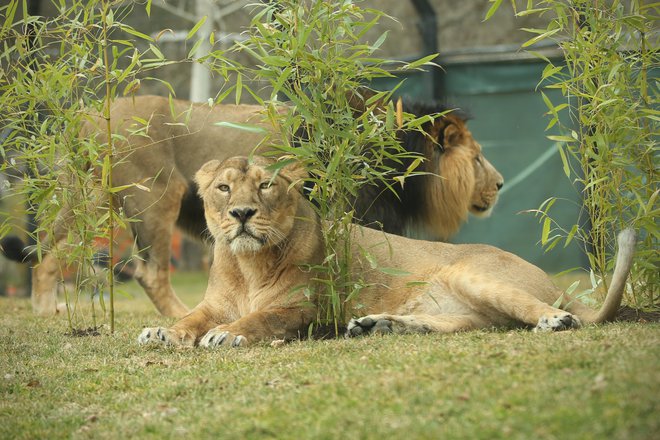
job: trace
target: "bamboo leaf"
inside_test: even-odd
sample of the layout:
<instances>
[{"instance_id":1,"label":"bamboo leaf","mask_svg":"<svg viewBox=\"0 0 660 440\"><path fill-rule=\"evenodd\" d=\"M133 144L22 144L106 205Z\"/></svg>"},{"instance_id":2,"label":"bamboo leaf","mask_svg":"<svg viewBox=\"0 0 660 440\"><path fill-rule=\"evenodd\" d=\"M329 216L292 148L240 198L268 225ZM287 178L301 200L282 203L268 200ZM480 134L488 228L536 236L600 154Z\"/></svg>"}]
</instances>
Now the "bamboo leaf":
<instances>
[{"instance_id":1,"label":"bamboo leaf","mask_svg":"<svg viewBox=\"0 0 660 440\"><path fill-rule=\"evenodd\" d=\"M203 16L193 27L188 33L185 39L188 40L192 38L199 30L204 24L206 21L208 17L207 16Z\"/></svg>"},{"instance_id":2,"label":"bamboo leaf","mask_svg":"<svg viewBox=\"0 0 660 440\"><path fill-rule=\"evenodd\" d=\"M237 76L236 80L236 84L235 91L236 89L235 98L235 104L238 105L240 104L242 93L243 86L242 85L242 75L239 73Z\"/></svg>"},{"instance_id":3,"label":"bamboo leaf","mask_svg":"<svg viewBox=\"0 0 660 440\"><path fill-rule=\"evenodd\" d=\"M569 163L563 148L561 144L557 144L557 148L559 152L562 163L564 173L569 179L571 174Z\"/></svg>"},{"instance_id":4,"label":"bamboo leaf","mask_svg":"<svg viewBox=\"0 0 660 440\"><path fill-rule=\"evenodd\" d=\"M121 24L120 27L121 30L127 33L137 37L143 40L153 42L154 40L152 37L136 30L130 26Z\"/></svg>"},{"instance_id":5,"label":"bamboo leaf","mask_svg":"<svg viewBox=\"0 0 660 440\"><path fill-rule=\"evenodd\" d=\"M548 239L550 231L551 224L551 220L549 217L545 217L543 223L541 241L542 245L545 245L548 241Z\"/></svg>"},{"instance_id":6,"label":"bamboo leaf","mask_svg":"<svg viewBox=\"0 0 660 440\"><path fill-rule=\"evenodd\" d=\"M437 64L430 62L434 59L437 58L438 54L432 54L412 62L406 64L400 69L405 71L410 70L416 69L422 66L427 65L439 67Z\"/></svg>"},{"instance_id":7,"label":"bamboo leaf","mask_svg":"<svg viewBox=\"0 0 660 440\"><path fill-rule=\"evenodd\" d=\"M499 8L502 2L502 0L489 0L492 4L487 12L485 17L483 21L486 21L490 19Z\"/></svg>"},{"instance_id":8,"label":"bamboo leaf","mask_svg":"<svg viewBox=\"0 0 660 440\"><path fill-rule=\"evenodd\" d=\"M388 275L399 276L411 275L411 273L407 271L396 268L388 267L378 267L377 270Z\"/></svg>"},{"instance_id":9,"label":"bamboo leaf","mask_svg":"<svg viewBox=\"0 0 660 440\"><path fill-rule=\"evenodd\" d=\"M262 134L268 134L268 130L261 126L253 124L241 123L237 123L224 121L213 123L217 126L241 130L253 133Z\"/></svg>"},{"instance_id":10,"label":"bamboo leaf","mask_svg":"<svg viewBox=\"0 0 660 440\"><path fill-rule=\"evenodd\" d=\"M548 31L540 35L538 35L525 42L520 46L522 47L527 47L545 39L557 33L561 29L554 29L549 31Z\"/></svg>"}]
</instances>

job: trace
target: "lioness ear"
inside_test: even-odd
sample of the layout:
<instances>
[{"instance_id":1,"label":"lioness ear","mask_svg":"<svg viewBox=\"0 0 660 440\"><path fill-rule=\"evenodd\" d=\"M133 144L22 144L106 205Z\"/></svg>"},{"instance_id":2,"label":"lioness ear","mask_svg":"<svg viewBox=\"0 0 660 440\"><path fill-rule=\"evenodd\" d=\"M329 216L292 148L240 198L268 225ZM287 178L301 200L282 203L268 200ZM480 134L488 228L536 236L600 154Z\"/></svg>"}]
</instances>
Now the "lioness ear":
<instances>
[{"instance_id":1,"label":"lioness ear","mask_svg":"<svg viewBox=\"0 0 660 440\"><path fill-rule=\"evenodd\" d=\"M216 173L222 162L218 160L211 160L203 165L197 172L195 175L195 182L197 183L199 190L198 190L200 197L202 195L213 181L216 175Z\"/></svg>"},{"instance_id":2,"label":"lioness ear","mask_svg":"<svg viewBox=\"0 0 660 440\"><path fill-rule=\"evenodd\" d=\"M283 176L292 182L296 183L296 188L302 185L303 181L309 177L309 174L303 165L299 161L295 161L282 168L280 172L282 176Z\"/></svg>"}]
</instances>

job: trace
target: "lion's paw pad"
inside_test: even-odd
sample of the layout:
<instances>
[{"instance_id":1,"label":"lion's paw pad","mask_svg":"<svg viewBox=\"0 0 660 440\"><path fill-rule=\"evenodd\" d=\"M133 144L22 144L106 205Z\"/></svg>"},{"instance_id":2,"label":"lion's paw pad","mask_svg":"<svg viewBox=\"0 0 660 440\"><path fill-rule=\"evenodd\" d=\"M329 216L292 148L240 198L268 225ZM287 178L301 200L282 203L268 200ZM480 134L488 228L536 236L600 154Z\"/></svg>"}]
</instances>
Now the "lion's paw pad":
<instances>
[{"instance_id":1,"label":"lion's paw pad","mask_svg":"<svg viewBox=\"0 0 660 440\"><path fill-rule=\"evenodd\" d=\"M201 340L199 344L200 346L209 348L213 348L221 346L225 346L238 347L246 344L246 338L240 334L236 336L227 331L218 331L210 330Z\"/></svg>"},{"instance_id":2,"label":"lion's paw pad","mask_svg":"<svg viewBox=\"0 0 660 440\"><path fill-rule=\"evenodd\" d=\"M159 327L155 328L144 328L137 339L138 344L157 343L162 343L166 344L170 342L165 328Z\"/></svg>"},{"instance_id":3,"label":"lion's paw pad","mask_svg":"<svg viewBox=\"0 0 660 440\"><path fill-rule=\"evenodd\" d=\"M375 319L368 316L361 318L353 319L348 323L346 337L356 337L369 334L383 334L392 332L392 321L388 319Z\"/></svg>"},{"instance_id":4,"label":"lion's paw pad","mask_svg":"<svg viewBox=\"0 0 660 440\"><path fill-rule=\"evenodd\" d=\"M581 321L574 315L567 313L565 314L557 314L549 316L544 316L540 318L537 325L534 329L535 332L560 331L577 328L581 327Z\"/></svg>"}]
</instances>

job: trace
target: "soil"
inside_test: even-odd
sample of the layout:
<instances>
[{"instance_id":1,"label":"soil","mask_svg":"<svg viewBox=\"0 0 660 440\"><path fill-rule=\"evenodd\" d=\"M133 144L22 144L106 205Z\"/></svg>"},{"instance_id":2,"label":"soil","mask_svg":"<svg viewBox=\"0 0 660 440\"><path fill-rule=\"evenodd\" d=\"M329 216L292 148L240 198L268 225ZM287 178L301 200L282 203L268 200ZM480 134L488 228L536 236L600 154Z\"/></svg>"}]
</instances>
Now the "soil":
<instances>
[{"instance_id":1,"label":"soil","mask_svg":"<svg viewBox=\"0 0 660 440\"><path fill-rule=\"evenodd\" d=\"M637 309L627 306L622 306L619 311L615 321L636 322L660 322L660 307L650 311L648 311Z\"/></svg>"}]
</instances>

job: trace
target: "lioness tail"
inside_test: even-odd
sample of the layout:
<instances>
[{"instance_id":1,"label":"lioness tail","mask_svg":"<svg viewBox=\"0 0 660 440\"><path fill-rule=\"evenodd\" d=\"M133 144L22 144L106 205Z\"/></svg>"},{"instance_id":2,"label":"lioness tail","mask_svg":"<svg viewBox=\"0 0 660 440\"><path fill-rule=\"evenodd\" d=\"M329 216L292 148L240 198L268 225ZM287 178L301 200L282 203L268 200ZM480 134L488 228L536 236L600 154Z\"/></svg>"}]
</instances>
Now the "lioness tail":
<instances>
[{"instance_id":1,"label":"lioness tail","mask_svg":"<svg viewBox=\"0 0 660 440\"><path fill-rule=\"evenodd\" d=\"M618 250L614 272L612 278L603 306L597 311L591 309L576 301L568 306L569 311L576 313L583 323L600 323L609 321L615 318L621 303L626 284L632 265L636 241L636 231L630 227L620 232L617 239L618 245Z\"/></svg>"}]
</instances>

